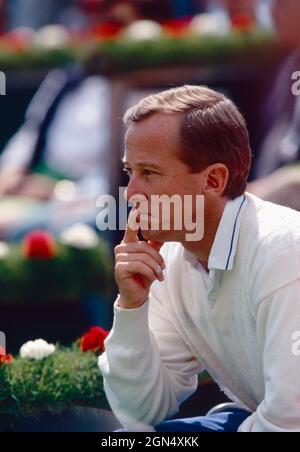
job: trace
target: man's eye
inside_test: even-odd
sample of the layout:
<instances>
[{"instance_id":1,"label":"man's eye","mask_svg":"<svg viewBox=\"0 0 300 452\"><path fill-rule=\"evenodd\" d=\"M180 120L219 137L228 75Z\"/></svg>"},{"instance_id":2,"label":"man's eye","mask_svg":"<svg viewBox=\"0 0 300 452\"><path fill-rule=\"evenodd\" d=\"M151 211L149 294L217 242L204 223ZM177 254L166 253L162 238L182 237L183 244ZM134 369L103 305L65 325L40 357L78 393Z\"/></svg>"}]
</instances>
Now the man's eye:
<instances>
[{"instance_id":1,"label":"man's eye","mask_svg":"<svg viewBox=\"0 0 300 452\"><path fill-rule=\"evenodd\" d=\"M147 176L155 174L155 172L150 170L143 170L143 175Z\"/></svg>"},{"instance_id":2,"label":"man's eye","mask_svg":"<svg viewBox=\"0 0 300 452\"><path fill-rule=\"evenodd\" d=\"M142 171L142 175L144 176L148 176L156 174L154 171L145 169ZM127 168L123 168L123 171L130 177L131 177L133 172L132 169Z\"/></svg>"}]
</instances>

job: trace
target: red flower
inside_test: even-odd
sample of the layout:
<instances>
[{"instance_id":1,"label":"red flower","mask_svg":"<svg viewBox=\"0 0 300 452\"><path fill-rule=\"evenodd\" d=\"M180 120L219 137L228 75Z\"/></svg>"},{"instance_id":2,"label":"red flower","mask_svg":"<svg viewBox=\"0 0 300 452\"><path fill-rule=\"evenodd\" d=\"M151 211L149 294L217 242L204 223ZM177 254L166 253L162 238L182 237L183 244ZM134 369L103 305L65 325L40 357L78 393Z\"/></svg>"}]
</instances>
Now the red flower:
<instances>
[{"instance_id":1,"label":"red flower","mask_svg":"<svg viewBox=\"0 0 300 452\"><path fill-rule=\"evenodd\" d=\"M23 243L23 249L25 257L31 259L35 259L48 260L52 258L56 255L56 248L55 241L52 235L46 231L41 230L33 231L26 236Z\"/></svg>"},{"instance_id":2,"label":"red flower","mask_svg":"<svg viewBox=\"0 0 300 452\"><path fill-rule=\"evenodd\" d=\"M100 327L92 327L80 340L80 345L81 349L83 352L92 351L104 351L104 342L109 333L109 331L107 331Z\"/></svg>"},{"instance_id":3,"label":"red flower","mask_svg":"<svg viewBox=\"0 0 300 452\"><path fill-rule=\"evenodd\" d=\"M166 21L162 24L164 28L165 31L170 35L175 37L178 36L178 37L186 35L188 32L188 28L191 21L191 17L183 17L185 18L177 19L173 19Z\"/></svg>"},{"instance_id":4,"label":"red flower","mask_svg":"<svg viewBox=\"0 0 300 452\"><path fill-rule=\"evenodd\" d=\"M4 355L0 355L0 365L3 364L10 364L12 361L13 360L12 355L8 354Z\"/></svg>"},{"instance_id":5,"label":"red flower","mask_svg":"<svg viewBox=\"0 0 300 452\"><path fill-rule=\"evenodd\" d=\"M119 35L123 28L121 25L112 22L108 22L106 23L100 24L93 27L91 31L92 36L96 38L101 38L106 39L115 38Z\"/></svg>"},{"instance_id":6,"label":"red flower","mask_svg":"<svg viewBox=\"0 0 300 452\"><path fill-rule=\"evenodd\" d=\"M5 46L6 50L11 51L22 51L31 46L33 39L34 31L29 29L20 27L11 31L0 36L0 44Z\"/></svg>"},{"instance_id":7,"label":"red flower","mask_svg":"<svg viewBox=\"0 0 300 452\"><path fill-rule=\"evenodd\" d=\"M252 30L255 26L255 21L251 16L244 13L239 13L241 14L237 14L231 19L233 28L239 31L248 31Z\"/></svg>"}]
</instances>

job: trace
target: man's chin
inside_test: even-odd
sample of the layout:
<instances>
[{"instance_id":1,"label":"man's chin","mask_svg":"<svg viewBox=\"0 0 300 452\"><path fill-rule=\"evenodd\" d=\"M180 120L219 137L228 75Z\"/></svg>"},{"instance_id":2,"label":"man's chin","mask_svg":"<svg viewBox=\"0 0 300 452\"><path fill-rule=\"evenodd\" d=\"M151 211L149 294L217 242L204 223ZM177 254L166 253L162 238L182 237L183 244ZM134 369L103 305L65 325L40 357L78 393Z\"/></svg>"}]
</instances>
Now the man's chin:
<instances>
[{"instance_id":1,"label":"man's chin","mask_svg":"<svg viewBox=\"0 0 300 452\"><path fill-rule=\"evenodd\" d=\"M181 241L181 237L178 233L177 231L163 230L158 230L144 229L140 228L140 233L143 239L147 241L154 241L163 243L172 242L179 242Z\"/></svg>"}]
</instances>

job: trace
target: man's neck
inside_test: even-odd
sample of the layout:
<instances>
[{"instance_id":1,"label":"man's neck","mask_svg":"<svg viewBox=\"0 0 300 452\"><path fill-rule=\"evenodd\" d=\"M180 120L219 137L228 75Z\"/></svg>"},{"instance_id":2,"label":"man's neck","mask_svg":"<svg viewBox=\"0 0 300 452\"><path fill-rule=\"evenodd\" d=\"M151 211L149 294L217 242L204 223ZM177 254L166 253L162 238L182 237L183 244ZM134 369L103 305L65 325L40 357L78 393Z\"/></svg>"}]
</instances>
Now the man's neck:
<instances>
[{"instance_id":1,"label":"man's neck","mask_svg":"<svg viewBox=\"0 0 300 452\"><path fill-rule=\"evenodd\" d=\"M224 210L228 200L227 198L221 198L212 208L206 207L205 211L204 226L204 236L202 240L194 242L192 241L183 241L182 244L185 249L196 256L201 263L207 268L207 266L213 245L217 232Z\"/></svg>"}]
</instances>

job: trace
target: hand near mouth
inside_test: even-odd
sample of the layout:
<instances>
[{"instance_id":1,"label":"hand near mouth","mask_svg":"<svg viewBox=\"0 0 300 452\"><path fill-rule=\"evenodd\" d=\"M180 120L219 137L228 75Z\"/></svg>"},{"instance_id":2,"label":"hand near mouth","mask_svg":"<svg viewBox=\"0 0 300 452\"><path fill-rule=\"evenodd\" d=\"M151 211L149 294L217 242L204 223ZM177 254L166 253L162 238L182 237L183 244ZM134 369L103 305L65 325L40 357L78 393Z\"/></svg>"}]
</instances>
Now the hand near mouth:
<instances>
[{"instance_id":1,"label":"hand near mouth","mask_svg":"<svg viewBox=\"0 0 300 452\"><path fill-rule=\"evenodd\" d=\"M158 242L152 241L144 242L139 240L138 235L138 229L136 221L137 215L137 211L134 207L130 213L128 223L122 243L115 248L115 259L116 263L115 270L115 276L120 295L118 306L125 309L133 309L141 307L146 301L149 295L151 285L157 280L161 282L164 281L163 269L165 269L165 264L163 259L159 252L163 244Z\"/></svg>"}]
</instances>

